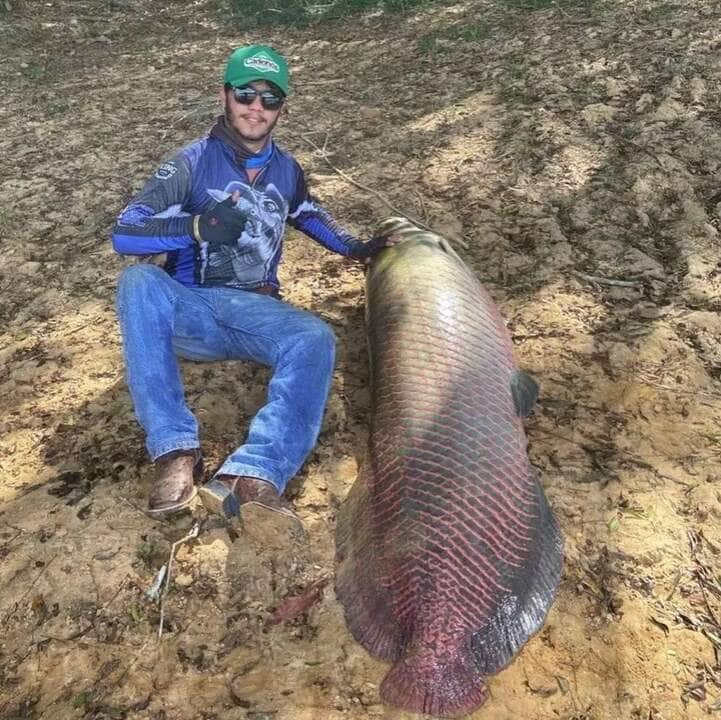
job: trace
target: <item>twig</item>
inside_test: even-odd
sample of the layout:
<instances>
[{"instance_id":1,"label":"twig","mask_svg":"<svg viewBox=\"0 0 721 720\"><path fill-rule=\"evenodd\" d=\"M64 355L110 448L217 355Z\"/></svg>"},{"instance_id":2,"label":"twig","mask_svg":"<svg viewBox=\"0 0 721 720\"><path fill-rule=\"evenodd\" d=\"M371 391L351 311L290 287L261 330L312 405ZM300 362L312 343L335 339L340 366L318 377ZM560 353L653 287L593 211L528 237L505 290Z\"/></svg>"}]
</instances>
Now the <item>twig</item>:
<instances>
[{"instance_id":1,"label":"twig","mask_svg":"<svg viewBox=\"0 0 721 720\"><path fill-rule=\"evenodd\" d=\"M92 563L87 563L86 565L91 578L94 589L96 600L96 613L100 608L100 594L95 576L92 567Z\"/></svg>"},{"instance_id":2,"label":"twig","mask_svg":"<svg viewBox=\"0 0 721 720\"><path fill-rule=\"evenodd\" d=\"M310 139L307 134L301 134L301 138L313 147L317 153L328 165L331 169L346 181L375 196L397 215L404 217L421 229L437 234L431 227L411 214L404 212L396 207L380 192L363 184L335 166L330 160L326 150L328 139L327 133L322 149ZM467 251L469 246L466 241L458 237L454 237L451 243L457 245Z\"/></svg>"},{"instance_id":3,"label":"twig","mask_svg":"<svg viewBox=\"0 0 721 720\"><path fill-rule=\"evenodd\" d=\"M160 138L164 140L173 129L177 127L180 123L191 118L212 112L215 106L204 101L182 114L176 115L167 128L162 133Z\"/></svg>"},{"instance_id":4,"label":"twig","mask_svg":"<svg viewBox=\"0 0 721 720\"><path fill-rule=\"evenodd\" d=\"M34 642L32 647L36 647L44 642L51 641L64 643L65 642L70 642L86 635L90 630L94 628L94 624L91 623L84 628L79 629L71 633L64 637L48 635Z\"/></svg>"},{"instance_id":5,"label":"twig","mask_svg":"<svg viewBox=\"0 0 721 720\"><path fill-rule=\"evenodd\" d=\"M682 574L680 570L677 570L674 576L674 580L673 581L672 586L666 598L666 601L670 601L675 593L680 581Z\"/></svg>"},{"instance_id":6,"label":"twig","mask_svg":"<svg viewBox=\"0 0 721 720\"><path fill-rule=\"evenodd\" d=\"M329 78L327 79L322 79L303 81L303 87L313 86L317 85L336 84L346 82L346 78Z\"/></svg>"},{"instance_id":7,"label":"twig","mask_svg":"<svg viewBox=\"0 0 721 720\"><path fill-rule=\"evenodd\" d=\"M167 565L167 571L165 575L165 582L162 594L160 600L160 616L158 637L161 641L163 632L164 620L164 603L169 587L173 561L176 549L180 545L198 536L200 527L199 523L195 523L189 532L182 538L174 543L171 548L170 555Z\"/></svg>"},{"instance_id":8,"label":"twig","mask_svg":"<svg viewBox=\"0 0 721 720\"><path fill-rule=\"evenodd\" d=\"M54 555L48 563L46 563L30 585L16 603L11 611L7 613L1 624L5 626L10 619L17 611L21 604L34 587L40 578L47 570L53 562L57 559L58 555Z\"/></svg>"},{"instance_id":9,"label":"twig","mask_svg":"<svg viewBox=\"0 0 721 720\"><path fill-rule=\"evenodd\" d=\"M642 469L647 470L659 478L666 479L689 488L696 487L691 484L667 474L662 473L655 467L649 463L640 459L634 453L617 446L612 450L616 453L624 457L626 461ZM574 439L563 434L547 430L543 428L535 428L534 433L556 438L567 442L580 448L587 454L594 450L602 451L610 449L608 445L598 444L594 445L588 444L594 442L592 438L584 438L580 441ZM659 453L652 456L653 458L660 457L668 460L668 455L663 453Z\"/></svg>"},{"instance_id":10,"label":"twig","mask_svg":"<svg viewBox=\"0 0 721 720\"><path fill-rule=\"evenodd\" d=\"M576 271L572 271L574 275L582 279L595 284L602 285L624 287L635 288L643 286L641 281L635 281L619 280L593 275L586 274Z\"/></svg>"},{"instance_id":11,"label":"twig","mask_svg":"<svg viewBox=\"0 0 721 720\"><path fill-rule=\"evenodd\" d=\"M87 634L89 630L94 628L94 624L90 623L86 628L77 630L65 637L61 637L49 635L38 640L34 640L28 647L27 651L18 661L18 666L22 665L29 655L41 644L52 641L64 643L72 641ZM0 711L4 709L5 706L0 707Z\"/></svg>"},{"instance_id":12,"label":"twig","mask_svg":"<svg viewBox=\"0 0 721 720\"><path fill-rule=\"evenodd\" d=\"M102 605L101 610L107 610L117 598L123 590L125 586L126 581L130 578L130 575L126 575L121 582L120 585L113 595Z\"/></svg>"},{"instance_id":13,"label":"twig","mask_svg":"<svg viewBox=\"0 0 721 720\"><path fill-rule=\"evenodd\" d=\"M91 321L82 324L72 329L63 332L63 337L68 337L66 336L72 335L83 330L92 325L92 326L97 327L97 320Z\"/></svg>"},{"instance_id":14,"label":"twig","mask_svg":"<svg viewBox=\"0 0 721 720\"><path fill-rule=\"evenodd\" d=\"M137 663L145 649L149 641L145 641L138 651L132 661L124 670L114 683L117 688L128 674L134 667Z\"/></svg>"},{"instance_id":15,"label":"twig","mask_svg":"<svg viewBox=\"0 0 721 720\"><path fill-rule=\"evenodd\" d=\"M1 549L7 548L7 547L25 532L21 529L12 527L18 531L11 539L5 541L0 548Z\"/></svg>"},{"instance_id":16,"label":"twig","mask_svg":"<svg viewBox=\"0 0 721 720\"><path fill-rule=\"evenodd\" d=\"M710 621L704 624L713 626L713 632L705 625L700 628L701 633L711 642L713 646L717 664L721 659L721 637L719 637L719 631L721 631L721 625L709 601L706 589L707 576L711 574L707 566L703 564L698 554L700 545L703 538L699 533L694 530L688 530L687 533L691 555L696 567L693 574L698 584Z\"/></svg>"},{"instance_id":17,"label":"twig","mask_svg":"<svg viewBox=\"0 0 721 720\"><path fill-rule=\"evenodd\" d=\"M688 390L660 383L642 375L639 375L639 380L643 383L650 386L665 390L682 395L686 395L696 397L705 397L716 400L721 399L721 393L715 393L699 390Z\"/></svg>"},{"instance_id":18,"label":"twig","mask_svg":"<svg viewBox=\"0 0 721 720\"><path fill-rule=\"evenodd\" d=\"M421 221L395 207L385 196L378 191L371 188L356 180L343 171L338 168L331 162L325 149L325 145L321 148L305 134L301 134L301 138L313 147L321 158L325 161L332 170L349 183L375 196L395 213L406 218L421 228L430 232L434 232L430 227Z\"/></svg>"},{"instance_id":19,"label":"twig","mask_svg":"<svg viewBox=\"0 0 721 720\"><path fill-rule=\"evenodd\" d=\"M111 494L111 496L115 499L125 503L132 509L137 513L142 515L147 519L147 513L141 508L134 504L123 495L119 495Z\"/></svg>"}]
</instances>

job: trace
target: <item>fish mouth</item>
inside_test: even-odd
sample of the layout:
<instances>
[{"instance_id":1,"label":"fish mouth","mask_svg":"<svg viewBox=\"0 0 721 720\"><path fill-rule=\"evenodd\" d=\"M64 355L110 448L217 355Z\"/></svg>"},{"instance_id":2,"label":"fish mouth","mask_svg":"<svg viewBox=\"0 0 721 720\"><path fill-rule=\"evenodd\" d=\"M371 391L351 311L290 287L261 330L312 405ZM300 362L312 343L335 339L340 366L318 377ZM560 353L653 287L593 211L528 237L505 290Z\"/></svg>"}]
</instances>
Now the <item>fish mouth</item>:
<instances>
[{"instance_id":1,"label":"fish mouth","mask_svg":"<svg viewBox=\"0 0 721 720\"><path fill-rule=\"evenodd\" d=\"M439 242L443 240L441 236L429 230L420 227L404 217L391 217L381 222L376 230L376 237L384 237L395 236L404 239L423 239L423 240Z\"/></svg>"},{"instance_id":2,"label":"fish mouth","mask_svg":"<svg viewBox=\"0 0 721 720\"><path fill-rule=\"evenodd\" d=\"M390 217L381 222L376 229L375 236L384 238L392 235L410 232L421 232L421 229L415 225L405 217Z\"/></svg>"},{"instance_id":3,"label":"fish mouth","mask_svg":"<svg viewBox=\"0 0 721 720\"><path fill-rule=\"evenodd\" d=\"M375 237L385 239L393 236L397 241L409 241L411 240L435 247L448 254L455 254L455 253L447 240L436 233L419 227L404 217L392 217L386 219L379 224L376 230Z\"/></svg>"}]
</instances>

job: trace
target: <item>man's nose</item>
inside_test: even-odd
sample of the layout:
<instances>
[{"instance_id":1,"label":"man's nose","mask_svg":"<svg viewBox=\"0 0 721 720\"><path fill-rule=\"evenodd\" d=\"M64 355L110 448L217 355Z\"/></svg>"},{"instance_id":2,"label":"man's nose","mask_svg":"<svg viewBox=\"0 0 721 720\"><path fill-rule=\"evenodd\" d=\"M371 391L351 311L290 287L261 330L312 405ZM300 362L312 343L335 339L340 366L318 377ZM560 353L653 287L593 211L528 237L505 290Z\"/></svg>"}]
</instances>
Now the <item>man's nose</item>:
<instances>
[{"instance_id":1,"label":"man's nose","mask_svg":"<svg viewBox=\"0 0 721 720\"><path fill-rule=\"evenodd\" d=\"M251 108L255 108L257 104L257 108L262 109L264 109L263 108L260 96L258 93L253 99L249 106Z\"/></svg>"}]
</instances>

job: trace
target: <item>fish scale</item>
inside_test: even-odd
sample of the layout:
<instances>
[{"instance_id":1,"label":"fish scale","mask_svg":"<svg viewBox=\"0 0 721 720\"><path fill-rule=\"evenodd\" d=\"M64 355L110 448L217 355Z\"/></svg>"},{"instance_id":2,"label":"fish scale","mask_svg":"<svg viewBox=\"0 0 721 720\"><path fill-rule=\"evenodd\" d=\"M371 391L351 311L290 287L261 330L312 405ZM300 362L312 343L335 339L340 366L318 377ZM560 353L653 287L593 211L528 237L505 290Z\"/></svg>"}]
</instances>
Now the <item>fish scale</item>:
<instances>
[{"instance_id":1,"label":"fish scale","mask_svg":"<svg viewBox=\"0 0 721 720\"><path fill-rule=\"evenodd\" d=\"M367 457L338 517L336 591L353 635L372 653L395 662L380 687L384 701L412 711L455 717L472 711L485 700L484 678L504 667L544 620L560 578L563 541L527 455L526 440L511 385L523 388L506 326L493 301L467 267L440 237L405 227L405 241L383 250L371 265L367 279L367 318L371 371L371 422Z\"/></svg>"}]
</instances>

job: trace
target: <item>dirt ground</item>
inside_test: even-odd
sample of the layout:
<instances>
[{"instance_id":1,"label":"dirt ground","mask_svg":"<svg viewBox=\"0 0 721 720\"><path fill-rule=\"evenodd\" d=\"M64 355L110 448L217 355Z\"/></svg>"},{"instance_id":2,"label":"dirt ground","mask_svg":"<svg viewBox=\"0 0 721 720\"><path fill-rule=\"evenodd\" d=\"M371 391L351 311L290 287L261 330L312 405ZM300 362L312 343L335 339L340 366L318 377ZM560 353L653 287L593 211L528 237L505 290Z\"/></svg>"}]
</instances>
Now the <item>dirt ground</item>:
<instances>
[{"instance_id":1,"label":"dirt ground","mask_svg":"<svg viewBox=\"0 0 721 720\"><path fill-rule=\"evenodd\" d=\"M402 210L468 247L459 251L495 297L509 323L520 362L541 384L540 402L527 424L532 457L566 537L566 564L558 596L545 626L508 669L489 681L491 697L474 719L663 720L710 717L721 710L721 487L718 480L721 439L721 247L721 10L714 0L528 3L494 0L438 4L407 18L363 17L312 29L249 33L225 20L220 4L97 0L0 4L0 158L0 717L4 720L90 718L141 720L292 720L414 717L380 705L377 688L388 666L369 657L348 633L332 589L334 516L357 473L369 419L361 269L291 231L282 273L286 300L319 313L338 333L339 359L321 440L289 492L308 532L308 545L261 553L243 528L224 526L201 511L164 523L143 514L151 473L126 390L113 304L117 275L127 261L113 254L108 237L115 215L163 159L207 130L218 110L217 88L224 59L233 47L253 40L273 43L292 59L295 92L277 137L306 167L317 196L351 229L366 237L378 220ZM249 419L263 401L267 371L250 364L184 365L188 397L202 424L204 448L212 470L242 438ZM164 610L164 637L158 641L159 605L145 597L158 570L197 520L200 536L178 545ZM309 606L293 619L284 600L300 595Z\"/></svg>"}]
</instances>

